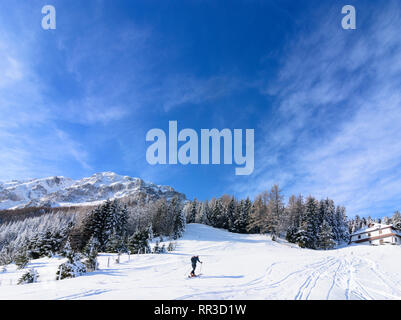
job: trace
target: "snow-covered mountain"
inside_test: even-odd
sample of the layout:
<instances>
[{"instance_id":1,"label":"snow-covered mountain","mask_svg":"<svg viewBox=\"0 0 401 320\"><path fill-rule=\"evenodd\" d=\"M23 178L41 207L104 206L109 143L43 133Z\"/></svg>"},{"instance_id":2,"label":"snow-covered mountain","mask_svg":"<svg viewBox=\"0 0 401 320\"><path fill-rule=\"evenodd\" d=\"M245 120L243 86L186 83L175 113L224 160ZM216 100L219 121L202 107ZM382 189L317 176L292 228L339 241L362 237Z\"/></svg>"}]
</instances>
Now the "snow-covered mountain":
<instances>
[{"instance_id":1,"label":"snow-covered mountain","mask_svg":"<svg viewBox=\"0 0 401 320\"><path fill-rule=\"evenodd\" d=\"M95 173L90 177L79 180L75 180L61 176L38 179L32 179L19 181L15 180L8 182L0 182L0 209L11 209L29 207L40 207L45 206L50 207L80 205L96 204L107 199L113 199L126 197L130 197L135 199L143 196L155 199L162 197L170 198L176 195L185 200L185 196L168 186L161 186L146 182L139 178L135 178L127 176L122 176L112 172Z\"/></svg>"}]
</instances>

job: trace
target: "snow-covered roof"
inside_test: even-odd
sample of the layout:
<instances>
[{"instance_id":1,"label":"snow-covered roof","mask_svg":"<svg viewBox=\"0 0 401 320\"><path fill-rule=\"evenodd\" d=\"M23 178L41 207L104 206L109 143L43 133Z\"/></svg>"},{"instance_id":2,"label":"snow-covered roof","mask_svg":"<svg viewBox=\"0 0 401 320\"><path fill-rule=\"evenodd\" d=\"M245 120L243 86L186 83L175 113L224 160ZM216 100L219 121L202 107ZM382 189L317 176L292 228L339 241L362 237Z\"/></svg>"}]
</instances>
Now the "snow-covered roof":
<instances>
[{"instance_id":1,"label":"snow-covered roof","mask_svg":"<svg viewBox=\"0 0 401 320\"><path fill-rule=\"evenodd\" d=\"M394 226L391 224L375 223L371 223L370 225L363 228L353 233L352 234L352 235L356 235L368 232L371 232L377 230L392 227Z\"/></svg>"}]
</instances>

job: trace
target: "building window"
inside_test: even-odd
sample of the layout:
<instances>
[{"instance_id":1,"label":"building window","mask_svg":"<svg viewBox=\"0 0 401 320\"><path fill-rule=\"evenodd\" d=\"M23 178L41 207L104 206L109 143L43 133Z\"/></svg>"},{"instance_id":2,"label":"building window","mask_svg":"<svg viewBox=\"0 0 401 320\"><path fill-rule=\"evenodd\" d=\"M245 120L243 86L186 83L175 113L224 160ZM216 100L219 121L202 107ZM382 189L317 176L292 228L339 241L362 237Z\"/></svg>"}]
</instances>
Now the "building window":
<instances>
[{"instance_id":1,"label":"building window","mask_svg":"<svg viewBox=\"0 0 401 320\"><path fill-rule=\"evenodd\" d=\"M361 239L361 235L358 235L358 239Z\"/></svg>"}]
</instances>

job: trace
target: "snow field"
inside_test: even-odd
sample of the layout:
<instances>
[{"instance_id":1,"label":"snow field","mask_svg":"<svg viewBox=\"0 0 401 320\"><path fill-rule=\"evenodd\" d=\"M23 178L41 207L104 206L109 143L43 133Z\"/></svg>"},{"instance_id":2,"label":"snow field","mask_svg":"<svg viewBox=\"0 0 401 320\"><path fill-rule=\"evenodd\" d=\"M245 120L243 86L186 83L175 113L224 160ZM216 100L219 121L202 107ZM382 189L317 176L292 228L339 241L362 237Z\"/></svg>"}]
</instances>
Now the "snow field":
<instances>
[{"instance_id":1,"label":"snow field","mask_svg":"<svg viewBox=\"0 0 401 320\"><path fill-rule=\"evenodd\" d=\"M26 269L34 267L39 273L39 282L34 284L16 285L18 279L26 270L16 270L15 265L9 265L5 273L0 266L0 299L191 299L351 299L401 299L401 246L353 246L327 251L317 251L299 248L282 240L274 243L265 235L240 235L198 224L189 224L183 238L177 241L177 250L167 254L122 255L118 265L115 261L117 256L113 254L101 254L99 258L100 270L77 278L59 281L55 281L57 268L66 259L54 258L45 258L32 261ZM201 277L189 279L187 276L191 270L190 257L197 254L203 262ZM199 273L201 265L197 264Z\"/></svg>"}]
</instances>

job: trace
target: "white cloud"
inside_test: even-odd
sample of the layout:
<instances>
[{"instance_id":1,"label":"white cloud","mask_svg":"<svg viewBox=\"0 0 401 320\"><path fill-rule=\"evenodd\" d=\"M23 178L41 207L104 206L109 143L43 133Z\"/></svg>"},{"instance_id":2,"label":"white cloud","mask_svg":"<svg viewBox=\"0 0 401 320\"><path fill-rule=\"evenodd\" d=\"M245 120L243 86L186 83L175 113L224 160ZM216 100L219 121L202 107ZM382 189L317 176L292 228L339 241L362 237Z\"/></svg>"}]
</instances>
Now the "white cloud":
<instances>
[{"instance_id":1,"label":"white cloud","mask_svg":"<svg viewBox=\"0 0 401 320\"><path fill-rule=\"evenodd\" d=\"M46 93L48 89L41 79L41 75L34 70L35 50L36 38L33 33L26 34L26 25L12 25L16 29L10 30L10 26L5 24L4 19L0 19L0 27L2 31L0 35L0 150L0 180L5 180L32 177L39 177L62 173L63 166L68 160L74 162L84 170L89 168L87 156L81 145L75 141L62 130L58 128L57 122L59 115L58 108L50 105ZM11 36L18 28L22 28L18 38Z\"/></svg>"},{"instance_id":2,"label":"white cloud","mask_svg":"<svg viewBox=\"0 0 401 320\"><path fill-rule=\"evenodd\" d=\"M392 2L371 18L361 23L364 27L348 33L338 27L338 14L324 20L317 30L299 37L283 57L283 65L277 78L262 91L276 98L274 118L264 118L259 134L267 136L258 152L255 174L247 192L254 193L268 187L271 182L279 182L287 194L294 193L312 194L318 197L331 197L336 201L347 206L349 214L375 215L392 214L391 210L401 208L401 85L401 39L398 34L401 29L401 9L398 3ZM277 161L264 161L272 158Z\"/></svg>"},{"instance_id":3,"label":"white cloud","mask_svg":"<svg viewBox=\"0 0 401 320\"><path fill-rule=\"evenodd\" d=\"M240 82L235 77L229 76L212 76L206 79L202 79L187 75L177 75L175 76L171 76L166 79L160 93L163 103L164 110L167 112L173 109L181 106L185 104L199 104L220 98L228 94L231 94L233 90L240 88Z\"/></svg>"}]
</instances>

